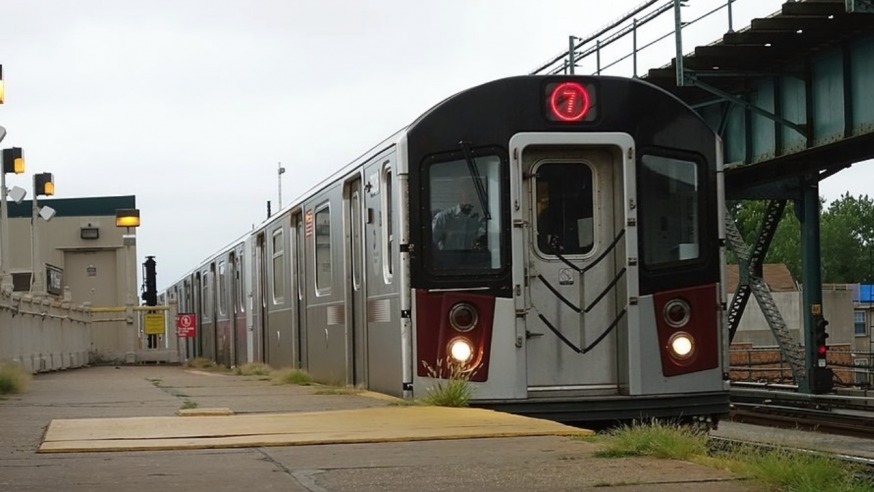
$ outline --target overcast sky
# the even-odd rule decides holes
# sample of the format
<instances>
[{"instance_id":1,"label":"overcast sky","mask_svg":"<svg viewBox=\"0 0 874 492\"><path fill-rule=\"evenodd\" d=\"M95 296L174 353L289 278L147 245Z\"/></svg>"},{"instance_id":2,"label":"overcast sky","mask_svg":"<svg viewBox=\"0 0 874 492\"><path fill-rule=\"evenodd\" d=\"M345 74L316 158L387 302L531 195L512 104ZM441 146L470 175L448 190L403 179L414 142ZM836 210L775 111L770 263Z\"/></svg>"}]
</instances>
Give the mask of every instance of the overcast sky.
<instances>
[{"instance_id":1,"label":"overcast sky","mask_svg":"<svg viewBox=\"0 0 874 492\"><path fill-rule=\"evenodd\" d=\"M278 161L288 170L282 177L282 197L285 204L447 96L489 80L528 73L567 48L569 35L587 36L641 4L643 0L436 0L237 0L5 0L0 17L0 56L6 88L6 103L0 107L0 124L9 131L2 145L24 148L28 174L9 177L8 184L27 187L34 172L54 172L57 198L134 195L143 220L138 233L138 264L148 255L156 256L159 288L166 287L211 254L265 218L267 200L278 210ZM854 195L865 193L867 167L858 165L824 182L820 192L831 200L847 190ZM735 3L736 28L779 9L779 0L740 0ZM685 51L716 40L726 29L725 13L716 22L683 40ZM647 52L640 61L641 72L670 62L673 40ZM723 0L693 0L687 16L697 4L713 8ZM577 73L592 73L593 60ZM613 74L632 75L628 68Z\"/></svg>"}]
</instances>

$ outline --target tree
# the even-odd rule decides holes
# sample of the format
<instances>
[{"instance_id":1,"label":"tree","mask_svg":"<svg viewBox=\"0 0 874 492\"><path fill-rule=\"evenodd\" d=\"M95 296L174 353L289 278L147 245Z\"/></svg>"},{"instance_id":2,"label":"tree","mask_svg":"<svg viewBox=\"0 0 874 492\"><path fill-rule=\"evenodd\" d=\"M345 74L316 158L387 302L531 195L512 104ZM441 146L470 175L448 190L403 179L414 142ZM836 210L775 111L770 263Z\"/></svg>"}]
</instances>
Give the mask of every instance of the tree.
<instances>
[{"instance_id":1,"label":"tree","mask_svg":"<svg viewBox=\"0 0 874 492\"><path fill-rule=\"evenodd\" d=\"M874 202L866 194L856 198L847 193L831 203L826 211L822 214L821 227L821 249L823 282L832 283L870 283L874 278Z\"/></svg>"},{"instance_id":2,"label":"tree","mask_svg":"<svg viewBox=\"0 0 874 492\"><path fill-rule=\"evenodd\" d=\"M874 201L866 195L852 197L847 192L821 212L820 226L822 278L823 283L874 283ZM765 263L785 263L797 280L801 278L801 226L794 212L794 203L789 200L765 258ZM767 206L767 201L744 201L730 204L729 210L747 244L753 245L759 233ZM735 255L729 255L729 262L736 263ZM824 208L825 200L821 198L821 207Z\"/></svg>"}]
</instances>

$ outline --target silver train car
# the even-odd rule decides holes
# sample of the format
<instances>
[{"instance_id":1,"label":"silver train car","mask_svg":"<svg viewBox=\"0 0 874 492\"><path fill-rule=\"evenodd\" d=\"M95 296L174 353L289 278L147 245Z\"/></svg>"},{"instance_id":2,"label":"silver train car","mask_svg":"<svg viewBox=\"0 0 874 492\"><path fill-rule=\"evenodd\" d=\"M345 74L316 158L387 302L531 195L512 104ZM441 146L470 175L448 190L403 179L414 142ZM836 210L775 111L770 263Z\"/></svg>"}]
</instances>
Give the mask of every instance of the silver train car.
<instances>
[{"instance_id":1,"label":"silver train car","mask_svg":"<svg viewBox=\"0 0 874 492\"><path fill-rule=\"evenodd\" d=\"M451 96L174 282L165 294L178 300L180 312L197 313L197 336L189 341L188 357L203 356L230 367L252 361L305 369L318 382L356 386L405 398L420 397L452 368L469 379L474 391L472 405L571 422L667 417L713 419L728 413L727 336L724 330L722 149L720 139L693 110L668 93L641 80L599 76L520 76L489 82Z\"/></svg>"}]
</instances>

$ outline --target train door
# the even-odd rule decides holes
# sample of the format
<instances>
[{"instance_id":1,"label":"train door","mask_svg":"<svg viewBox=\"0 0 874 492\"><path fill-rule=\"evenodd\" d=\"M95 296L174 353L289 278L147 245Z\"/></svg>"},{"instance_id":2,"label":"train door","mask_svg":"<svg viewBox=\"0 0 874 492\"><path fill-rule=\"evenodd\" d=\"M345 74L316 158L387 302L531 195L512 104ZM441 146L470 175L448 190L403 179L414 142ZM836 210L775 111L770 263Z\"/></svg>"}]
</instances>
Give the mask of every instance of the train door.
<instances>
[{"instance_id":1,"label":"train door","mask_svg":"<svg viewBox=\"0 0 874 492\"><path fill-rule=\"evenodd\" d=\"M238 366L248 362L247 345L247 337L246 314L243 284L244 279L243 256L243 246L241 242L231 254L229 260L229 264L231 268L231 296L232 326L232 342L231 347L233 363Z\"/></svg>"},{"instance_id":2,"label":"train door","mask_svg":"<svg viewBox=\"0 0 874 492\"><path fill-rule=\"evenodd\" d=\"M268 228L267 243L268 248L267 269L268 288L265 295L267 310L266 326L269 340L268 345L269 363L275 367L294 367L297 362L297 337L295 333L293 323L290 282L291 272L289 258L289 228L286 219L273 221Z\"/></svg>"},{"instance_id":3,"label":"train door","mask_svg":"<svg viewBox=\"0 0 874 492\"><path fill-rule=\"evenodd\" d=\"M299 367L306 367L307 357L306 345L307 341L305 298L306 287L305 276L305 258L304 225L301 211L297 211L291 215L292 246L291 250L293 255L291 264L292 272L292 287L294 299L293 314L293 320L294 332L297 338L295 365Z\"/></svg>"},{"instance_id":4,"label":"train door","mask_svg":"<svg viewBox=\"0 0 874 492\"><path fill-rule=\"evenodd\" d=\"M214 293L215 292L214 283L215 271L212 263L211 266L203 269L201 277L201 288L202 314L201 318L202 344L202 356L210 360L216 361L216 343L215 312L214 308L215 304Z\"/></svg>"},{"instance_id":5,"label":"train door","mask_svg":"<svg viewBox=\"0 0 874 492\"><path fill-rule=\"evenodd\" d=\"M586 139L585 135L563 137L571 140L564 145L546 145L534 135L522 147L521 162L523 215L530 227L513 229L524 246L525 281L516 283L526 285L524 334L526 351L528 391L530 396L545 395L568 391L599 394L614 394L618 392L618 343L614 324L617 319L617 306L623 306L624 285L616 281L624 254L621 241L613 241L621 232L622 159L617 147L603 144L573 145L574 139Z\"/></svg>"},{"instance_id":6,"label":"train door","mask_svg":"<svg viewBox=\"0 0 874 492\"><path fill-rule=\"evenodd\" d=\"M253 326L255 331L256 345L256 354L255 359L269 364L269 353L267 343L268 337L266 322L266 303L265 299L266 285L265 238L264 232L258 234L255 240L255 246L252 253L254 257L253 261L254 279L253 286L254 298L252 303L254 311L253 316Z\"/></svg>"},{"instance_id":7,"label":"train door","mask_svg":"<svg viewBox=\"0 0 874 492\"><path fill-rule=\"evenodd\" d=\"M217 363L228 367L232 367L231 350L231 338L233 330L232 324L233 320L230 309L229 300L229 277L230 275L227 257L224 256L211 265L215 278L215 307L216 351L215 359Z\"/></svg>"},{"instance_id":8,"label":"train door","mask_svg":"<svg viewBox=\"0 0 874 492\"><path fill-rule=\"evenodd\" d=\"M366 370L366 328L363 257L362 215L361 178L357 177L348 183L344 195L346 223L346 236L349 244L346 262L350 275L349 281L346 286L348 303L347 310L347 346L350 353L351 361L347 366L352 373L348 376L347 380L360 387L367 387Z\"/></svg>"},{"instance_id":9,"label":"train door","mask_svg":"<svg viewBox=\"0 0 874 492\"><path fill-rule=\"evenodd\" d=\"M193 306L196 317L196 323L197 323L194 340L194 357L203 357L203 315L204 313L202 295L203 283L201 272L196 272L193 276L192 294Z\"/></svg>"}]
</instances>

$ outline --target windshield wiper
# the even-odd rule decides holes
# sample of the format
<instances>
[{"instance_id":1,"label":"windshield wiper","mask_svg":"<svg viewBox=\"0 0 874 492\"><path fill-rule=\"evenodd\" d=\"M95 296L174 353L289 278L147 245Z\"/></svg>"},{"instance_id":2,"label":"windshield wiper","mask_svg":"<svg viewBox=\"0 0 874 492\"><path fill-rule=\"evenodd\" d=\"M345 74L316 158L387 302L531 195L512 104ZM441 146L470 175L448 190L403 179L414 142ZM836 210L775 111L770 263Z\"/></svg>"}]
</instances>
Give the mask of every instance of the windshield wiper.
<instances>
[{"instance_id":1,"label":"windshield wiper","mask_svg":"<svg viewBox=\"0 0 874 492\"><path fill-rule=\"evenodd\" d=\"M478 197L480 206L483 211L483 216L485 220L490 220L491 218L489 210L486 203L486 194L477 165L471 153L469 143L461 140L459 143L463 151L466 163Z\"/></svg>"}]
</instances>

